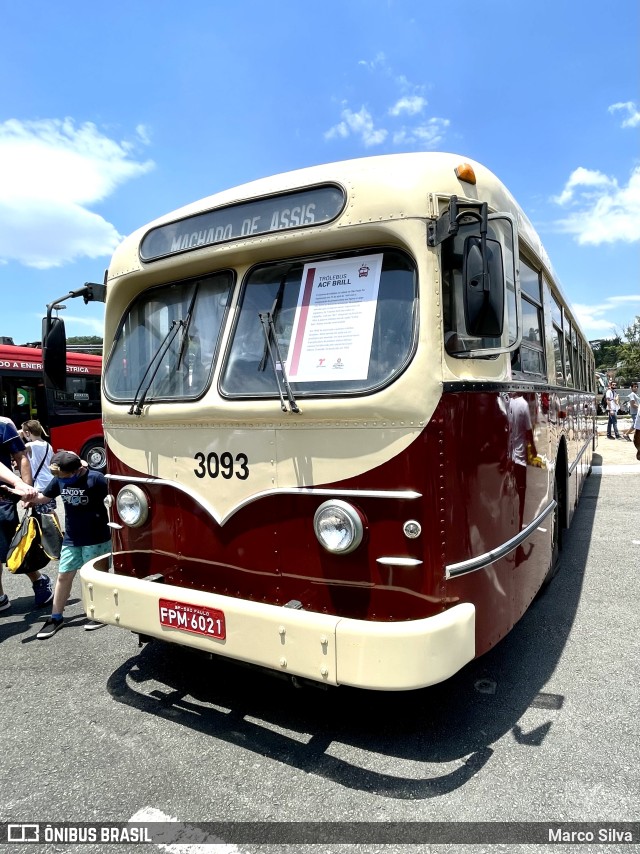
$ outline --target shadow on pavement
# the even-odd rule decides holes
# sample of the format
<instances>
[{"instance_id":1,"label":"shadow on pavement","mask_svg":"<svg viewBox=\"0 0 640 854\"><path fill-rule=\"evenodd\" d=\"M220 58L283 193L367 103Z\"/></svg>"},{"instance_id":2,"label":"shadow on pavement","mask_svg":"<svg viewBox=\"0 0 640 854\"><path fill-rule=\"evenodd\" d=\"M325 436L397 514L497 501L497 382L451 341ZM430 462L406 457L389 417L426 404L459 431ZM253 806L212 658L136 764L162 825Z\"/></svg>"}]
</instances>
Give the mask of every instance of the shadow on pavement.
<instances>
[{"instance_id":1,"label":"shadow on pavement","mask_svg":"<svg viewBox=\"0 0 640 854\"><path fill-rule=\"evenodd\" d=\"M491 759L497 741L509 733L517 743L534 748L541 745L553 724L553 711L562 707L564 697L543 691L555 669L570 633L579 603L600 481L591 476L586 483L573 527L566 533L560 573L505 639L484 656L471 663L445 683L414 692L372 692L347 688L298 688L263 671L159 641L150 642L113 673L106 684L114 700L202 733L203 766L216 760L216 742L221 740L348 787L400 799L423 799L437 797L461 787ZM405 777L366 766L368 762L387 756L412 763ZM550 710L550 720L527 733L518 722L530 707ZM428 776L416 775L416 763L431 765ZM363 751L361 765L353 762L354 749ZM339 757L348 745L351 760Z\"/></svg>"}]
</instances>

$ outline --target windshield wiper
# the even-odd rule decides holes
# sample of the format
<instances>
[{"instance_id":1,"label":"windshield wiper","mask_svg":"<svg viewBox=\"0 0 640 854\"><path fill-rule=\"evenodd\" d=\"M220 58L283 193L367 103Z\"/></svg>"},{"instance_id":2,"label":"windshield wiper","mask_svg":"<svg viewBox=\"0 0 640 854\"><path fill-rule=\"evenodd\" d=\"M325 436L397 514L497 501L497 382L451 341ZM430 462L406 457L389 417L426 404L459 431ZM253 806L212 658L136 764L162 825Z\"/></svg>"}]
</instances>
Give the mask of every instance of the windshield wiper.
<instances>
[{"instance_id":1,"label":"windshield wiper","mask_svg":"<svg viewBox=\"0 0 640 854\"><path fill-rule=\"evenodd\" d=\"M290 264L282 276L280 280L277 293L273 302L270 314L275 325L276 321L281 308L286 282L289 275L294 268L299 268L300 264ZM268 352L268 341L264 349L262 358L259 365L258 370L262 372L266 367Z\"/></svg>"},{"instance_id":2,"label":"windshield wiper","mask_svg":"<svg viewBox=\"0 0 640 854\"><path fill-rule=\"evenodd\" d=\"M258 314L265 336L265 348L273 367L281 405L282 412L291 411L298 414L300 411L288 381L284 363L282 358L276 333L272 312L259 312ZM283 385L287 396L288 408L285 402L282 390ZM281 371L281 378L278 373L278 364L280 365ZM271 338L275 348L275 357L272 347Z\"/></svg>"},{"instance_id":3,"label":"windshield wiper","mask_svg":"<svg viewBox=\"0 0 640 854\"><path fill-rule=\"evenodd\" d=\"M171 345L179 330L185 324L182 319L172 321L169 329L160 343L145 372L137 389L132 403L128 413L130 415L141 415L144 402L150 387L162 363L162 359ZM144 384L149 375L149 379L139 399L138 397ZM155 362L155 367L151 373L150 372Z\"/></svg>"},{"instance_id":4,"label":"windshield wiper","mask_svg":"<svg viewBox=\"0 0 640 854\"><path fill-rule=\"evenodd\" d=\"M184 322L184 327L183 336L177 362L176 369L179 368L186 349L186 345L188 340L188 334L193 314L194 307L199 291L199 282L195 287L193 296L190 302Z\"/></svg>"}]
</instances>

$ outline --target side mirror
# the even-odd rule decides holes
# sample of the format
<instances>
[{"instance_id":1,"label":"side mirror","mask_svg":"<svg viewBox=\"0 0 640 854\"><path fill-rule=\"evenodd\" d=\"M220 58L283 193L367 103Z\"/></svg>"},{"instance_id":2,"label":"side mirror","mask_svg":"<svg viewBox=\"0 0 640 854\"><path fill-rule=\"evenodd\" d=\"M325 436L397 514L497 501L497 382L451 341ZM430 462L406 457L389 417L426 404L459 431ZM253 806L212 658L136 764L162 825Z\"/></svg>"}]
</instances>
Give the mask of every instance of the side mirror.
<instances>
[{"instance_id":1,"label":"side mirror","mask_svg":"<svg viewBox=\"0 0 640 854\"><path fill-rule=\"evenodd\" d=\"M465 319L467 331L471 336L482 338L500 337L503 331L504 317L505 285L503 271L502 249L499 241L488 239L484 243L481 237L471 236L465 239L463 261L463 286Z\"/></svg>"},{"instance_id":2,"label":"side mirror","mask_svg":"<svg viewBox=\"0 0 640 854\"><path fill-rule=\"evenodd\" d=\"M66 389L66 335L64 321L57 317L48 317L43 319L42 337L43 345L43 368L45 387L61 390Z\"/></svg>"}]
</instances>

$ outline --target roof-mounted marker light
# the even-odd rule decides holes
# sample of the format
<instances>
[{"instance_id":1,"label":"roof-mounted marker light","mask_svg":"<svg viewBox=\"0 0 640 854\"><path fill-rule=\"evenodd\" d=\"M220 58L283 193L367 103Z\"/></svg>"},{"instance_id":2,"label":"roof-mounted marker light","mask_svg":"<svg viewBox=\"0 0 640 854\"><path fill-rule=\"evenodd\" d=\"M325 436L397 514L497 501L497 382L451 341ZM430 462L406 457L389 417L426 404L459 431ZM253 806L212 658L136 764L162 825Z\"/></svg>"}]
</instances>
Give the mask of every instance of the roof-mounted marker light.
<instances>
[{"instance_id":1,"label":"roof-mounted marker light","mask_svg":"<svg viewBox=\"0 0 640 854\"><path fill-rule=\"evenodd\" d=\"M476 177L472 166L466 162L458 165L455 169L455 174L458 179L474 185L476 184Z\"/></svg>"}]
</instances>

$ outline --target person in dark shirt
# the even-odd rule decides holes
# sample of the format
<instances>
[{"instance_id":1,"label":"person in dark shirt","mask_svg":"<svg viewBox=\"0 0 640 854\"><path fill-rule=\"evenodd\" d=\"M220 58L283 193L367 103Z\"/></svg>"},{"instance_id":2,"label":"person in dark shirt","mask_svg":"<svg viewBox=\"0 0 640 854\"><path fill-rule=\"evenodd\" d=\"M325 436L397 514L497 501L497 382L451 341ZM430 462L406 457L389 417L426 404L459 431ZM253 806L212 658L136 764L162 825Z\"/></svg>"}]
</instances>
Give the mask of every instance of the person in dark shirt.
<instances>
[{"instance_id":1,"label":"person in dark shirt","mask_svg":"<svg viewBox=\"0 0 640 854\"><path fill-rule=\"evenodd\" d=\"M17 470L17 478L22 487L11 489L0 489L0 613L11 609L11 602L2 585L2 564L6 561L12 539L19 523L17 504L19 498L33 496L36 492L30 489L25 496L23 486L32 484L31 468L24 444L11 420L5 417L0 417L0 464L11 472L14 463ZM35 597L35 607L42 607L53 599L53 590L49 576L39 571L26 573L32 584ZM4 476L2 482L9 482Z\"/></svg>"},{"instance_id":2,"label":"person in dark shirt","mask_svg":"<svg viewBox=\"0 0 640 854\"><path fill-rule=\"evenodd\" d=\"M110 535L107 512L104 502L107 492L107 481L101 473L89 469L87 463L81 460L77 454L67 451L58 451L52 458L50 469L55 478L36 497L25 502L29 506L33 504L44 504L60 496L64 505L65 515L65 528L59 564L59 570L53 597L52 613L36 636L39 639L49 639L63 626L63 614L77 570L86 562L111 551ZM98 628L104 624L90 620L84 625L87 630Z\"/></svg>"}]
</instances>

